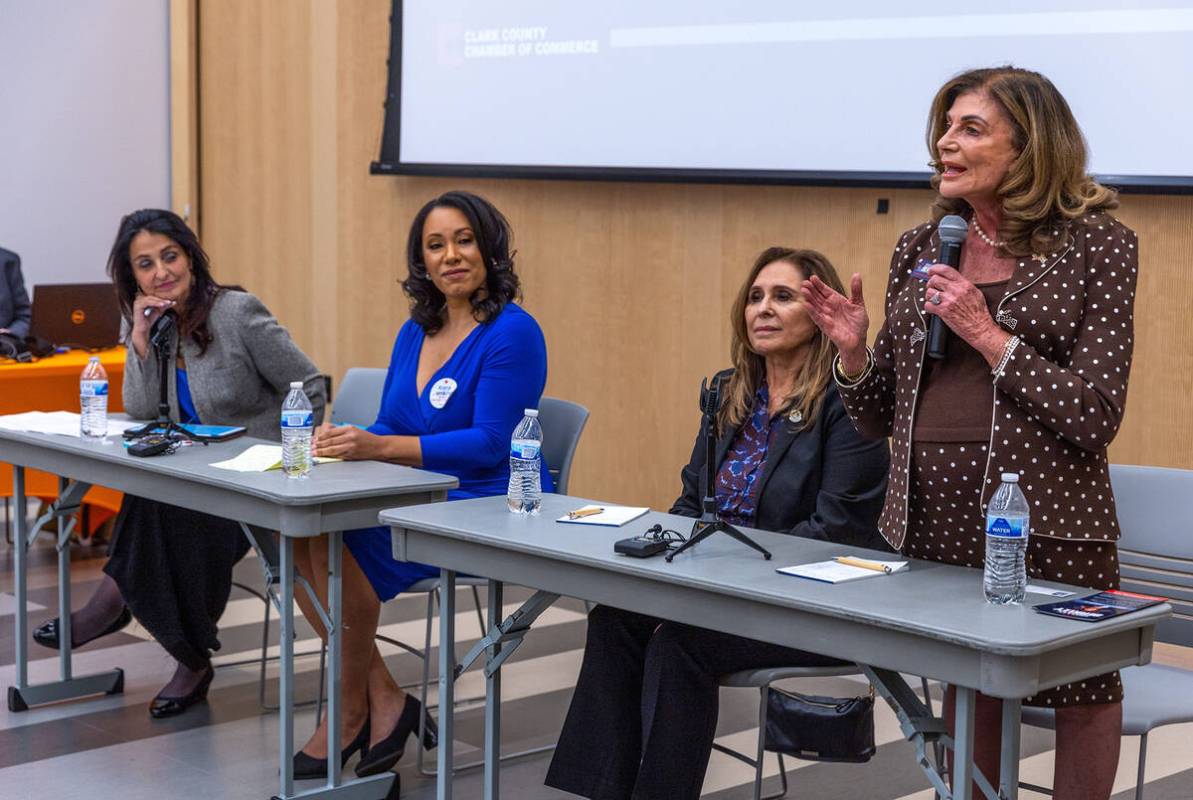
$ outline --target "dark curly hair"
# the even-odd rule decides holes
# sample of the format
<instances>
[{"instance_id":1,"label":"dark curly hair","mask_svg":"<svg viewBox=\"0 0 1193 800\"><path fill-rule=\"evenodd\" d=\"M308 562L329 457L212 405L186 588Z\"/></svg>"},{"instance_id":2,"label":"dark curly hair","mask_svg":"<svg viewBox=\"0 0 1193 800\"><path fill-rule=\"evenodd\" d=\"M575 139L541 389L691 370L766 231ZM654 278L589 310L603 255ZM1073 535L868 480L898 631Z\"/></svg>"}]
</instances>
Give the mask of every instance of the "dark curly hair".
<instances>
[{"instance_id":1,"label":"dark curly hair","mask_svg":"<svg viewBox=\"0 0 1193 800\"><path fill-rule=\"evenodd\" d=\"M440 330L444 324L445 296L436 288L428 275L423 258L423 230L427 217L436 208L449 207L458 210L466 217L475 236L486 270L485 285L477 290L470 299L474 317L481 323L489 322L496 317L507 303L521 297L520 281L514 270L513 234L508 221L502 213L486 199L466 191L449 191L426 203L415 216L409 233L407 247L408 275L401 285L411 301L411 316L429 336Z\"/></svg>"},{"instance_id":2,"label":"dark curly hair","mask_svg":"<svg viewBox=\"0 0 1193 800\"><path fill-rule=\"evenodd\" d=\"M131 241L143 231L162 235L170 239L185 251L190 261L193 280L185 305L180 314L181 333L191 338L202 355L213 338L207 324L209 314L216 298L221 291L239 287L225 287L217 283L211 275L209 259L195 234L179 216L171 211L159 209L141 209L122 217L107 263L107 272L114 284L122 315L131 328L133 305L139 289L134 274L130 256Z\"/></svg>"}]
</instances>

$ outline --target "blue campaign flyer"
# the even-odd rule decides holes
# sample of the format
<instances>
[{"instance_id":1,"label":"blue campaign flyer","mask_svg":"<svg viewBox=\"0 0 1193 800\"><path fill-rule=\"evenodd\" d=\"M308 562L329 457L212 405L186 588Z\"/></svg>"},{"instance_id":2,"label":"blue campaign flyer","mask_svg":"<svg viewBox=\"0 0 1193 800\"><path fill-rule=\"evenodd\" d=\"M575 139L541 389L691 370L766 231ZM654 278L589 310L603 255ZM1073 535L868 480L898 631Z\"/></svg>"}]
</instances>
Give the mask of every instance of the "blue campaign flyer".
<instances>
[{"instance_id":1,"label":"blue campaign flyer","mask_svg":"<svg viewBox=\"0 0 1193 800\"><path fill-rule=\"evenodd\" d=\"M1115 590L1108 590L1083 598L1043 604L1034 606L1034 610L1040 613L1081 621L1096 622L1125 614L1167 601L1167 598Z\"/></svg>"}]
</instances>

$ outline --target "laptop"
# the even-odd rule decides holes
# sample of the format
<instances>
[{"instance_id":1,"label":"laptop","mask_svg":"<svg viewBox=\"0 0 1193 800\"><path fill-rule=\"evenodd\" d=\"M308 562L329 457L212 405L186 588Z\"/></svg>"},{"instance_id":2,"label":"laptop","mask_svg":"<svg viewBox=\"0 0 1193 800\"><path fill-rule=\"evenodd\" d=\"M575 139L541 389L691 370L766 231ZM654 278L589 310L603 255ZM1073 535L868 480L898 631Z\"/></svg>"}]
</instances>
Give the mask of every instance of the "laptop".
<instances>
[{"instance_id":1,"label":"laptop","mask_svg":"<svg viewBox=\"0 0 1193 800\"><path fill-rule=\"evenodd\" d=\"M109 282L95 283L37 285L33 288L31 332L59 347L95 349L118 345L121 323L121 316L113 285Z\"/></svg>"}]
</instances>

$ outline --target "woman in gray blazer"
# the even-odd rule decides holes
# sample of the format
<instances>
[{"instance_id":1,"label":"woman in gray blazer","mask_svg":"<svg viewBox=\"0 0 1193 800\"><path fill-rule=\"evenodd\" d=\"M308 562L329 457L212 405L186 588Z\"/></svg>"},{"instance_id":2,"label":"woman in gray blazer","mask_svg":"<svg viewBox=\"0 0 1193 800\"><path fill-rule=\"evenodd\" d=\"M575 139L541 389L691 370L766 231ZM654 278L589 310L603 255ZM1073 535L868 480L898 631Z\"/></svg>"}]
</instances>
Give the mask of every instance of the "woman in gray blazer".
<instances>
[{"instance_id":1,"label":"woman in gray blazer","mask_svg":"<svg viewBox=\"0 0 1193 800\"><path fill-rule=\"evenodd\" d=\"M155 419L160 395L159 363L149 344L150 328L165 313L177 314L177 324L168 337L170 418L180 422L243 425L253 437L280 439L279 412L291 381L302 380L318 424L326 403L324 383L316 368L259 300L240 288L220 286L212 277L207 256L194 234L178 216L165 210L141 210L123 218L107 264L124 317L128 348L123 387L125 411L135 419ZM115 534L103 581L86 606L72 614L72 637L75 647L125 626L133 615L178 662L174 676L150 705L153 717L173 716L205 698L213 675L209 654L219 648L217 624L229 597L233 565L247 553L248 543L237 522L143 498L126 496L115 526ZM41 644L58 647L57 619L43 625L33 635Z\"/></svg>"}]
</instances>

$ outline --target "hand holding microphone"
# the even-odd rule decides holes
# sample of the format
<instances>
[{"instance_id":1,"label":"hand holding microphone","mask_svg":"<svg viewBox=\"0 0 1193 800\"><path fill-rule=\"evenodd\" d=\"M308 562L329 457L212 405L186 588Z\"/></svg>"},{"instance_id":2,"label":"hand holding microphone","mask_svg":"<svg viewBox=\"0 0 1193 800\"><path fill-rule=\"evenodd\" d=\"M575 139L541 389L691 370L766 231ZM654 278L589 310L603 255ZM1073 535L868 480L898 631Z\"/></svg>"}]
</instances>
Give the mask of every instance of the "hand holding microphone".
<instances>
[{"instance_id":1,"label":"hand holding microphone","mask_svg":"<svg viewBox=\"0 0 1193 800\"><path fill-rule=\"evenodd\" d=\"M174 309L175 305L174 301L152 295L138 294L134 300L131 316L132 329L131 334L131 342L135 351L140 358L145 358L150 343L150 339L155 329L161 332L157 324L165 313Z\"/></svg>"},{"instance_id":2,"label":"hand holding microphone","mask_svg":"<svg viewBox=\"0 0 1193 800\"><path fill-rule=\"evenodd\" d=\"M927 338L927 353L930 358L939 360L945 357L948 329L939 312L945 298L944 288L939 282L946 273L933 267L930 271L930 278L927 286L925 312L932 315ZM947 266L959 277L957 270L960 265L962 246L968 234L968 223L959 215L947 215L938 223L938 234L941 242L939 262ZM935 287L932 279L938 280Z\"/></svg>"},{"instance_id":3,"label":"hand holding microphone","mask_svg":"<svg viewBox=\"0 0 1193 800\"><path fill-rule=\"evenodd\" d=\"M132 314L132 322L135 332L138 328L147 332L161 314L175 306L174 301L152 295L138 294L134 300Z\"/></svg>"},{"instance_id":4,"label":"hand holding microphone","mask_svg":"<svg viewBox=\"0 0 1193 800\"><path fill-rule=\"evenodd\" d=\"M930 317L926 352L931 359L943 359L950 330L976 350L993 365L1001 354L1008 335L994 320L981 290L958 271L961 247L967 232L966 222L958 216L951 215L942 219L939 227L942 244L940 256L941 262L929 268L922 311Z\"/></svg>"}]
</instances>

